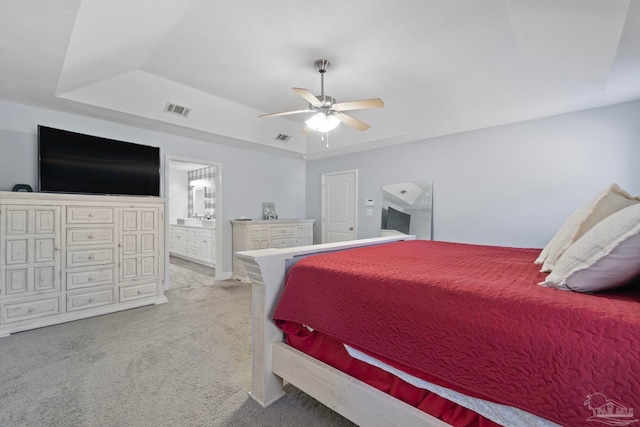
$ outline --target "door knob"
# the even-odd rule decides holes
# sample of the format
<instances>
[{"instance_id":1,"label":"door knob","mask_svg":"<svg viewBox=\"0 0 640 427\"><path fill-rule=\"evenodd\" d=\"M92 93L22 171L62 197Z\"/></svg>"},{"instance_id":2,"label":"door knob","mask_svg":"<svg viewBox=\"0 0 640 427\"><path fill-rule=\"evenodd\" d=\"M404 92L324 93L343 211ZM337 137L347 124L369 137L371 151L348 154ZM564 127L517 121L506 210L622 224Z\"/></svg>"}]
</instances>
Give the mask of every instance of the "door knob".
<instances>
[{"instance_id":1,"label":"door knob","mask_svg":"<svg viewBox=\"0 0 640 427\"><path fill-rule=\"evenodd\" d=\"M350 232L351 231L355 229L353 227L349 227Z\"/></svg>"}]
</instances>

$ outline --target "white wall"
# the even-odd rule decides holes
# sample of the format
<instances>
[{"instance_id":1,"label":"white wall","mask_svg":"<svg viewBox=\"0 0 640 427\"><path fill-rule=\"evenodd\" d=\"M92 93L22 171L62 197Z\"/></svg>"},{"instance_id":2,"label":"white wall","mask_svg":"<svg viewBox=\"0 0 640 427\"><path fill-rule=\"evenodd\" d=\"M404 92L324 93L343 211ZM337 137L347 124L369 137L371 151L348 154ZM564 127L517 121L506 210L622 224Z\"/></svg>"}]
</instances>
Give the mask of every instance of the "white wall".
<instances>
[{"instance_id":1,"label":"white wall","mask_svg":"<svg viewBox=\"0 0 640 427\"><path fill-rule=\"evenodd\" d=\"M359 182L358 221L358 238L378 236L381 217L381 185L418 180L433 180L434 238L439 240L525 247L543 247L568 215L614 181L633 194L640 194L640 101L623 104L425 140L402 145L308 162L306 175L307 195L306 205L307 217L318 221L314 238L320 242L321 200L321 173L358 169ZM373 218L365 216L364 202L365 198L376 198Z\"/></svg>"},{"instance_id":2,"label":"white wall","mask_svg":"<svg viewBox=\"0 0 640 427\"><path fill-rule=\"evenodd\" d=\"M634 194L640 194L640 101L410 143L304 163L300 161L103 121L0 101L0 190L10 190L15 183L27 183L37 189L37 154L36 133L38 124L160 147L163 163L165 155L218 162L222 164L222 185L223 209L218 225L227 246L221 265L225 272L231 269L231 229L229 221L242 215L260 219L262 201L275 202L280 219L305 217L316 219L315 240L320 241L321 202L320 177L322 173L354 169L359 169L359 238L377 236L380 230L381 185L418 180L434 180L434 239L500 245L542 247L570 213L613 181ZM367 197L376 199L373 218L365 216L364 201Z\"/></svg>"},{"instance_id":3,"label":"white wall","mask_svg":"<svg viewBox=\"0 0 640 427\"><path fill-rule=\"evenodd\" d=\"M225 272L231 272L232 251L231 247L232 237L230 220L244 216L257 219L261 217L262 201L274 202L280 218L300 218L305 216L305 163L301 161L228 146L122 125L106 121L0 101L0 190L10 190L15 183L26 183L37 189L37 124L119 140L160 147L163 172L161 183L164 194L164 159L166 155L217 162L222 165L222 185L223 211L219 213L217 228L223 233L224 255L219 266Z\"/></svg>"},{"instance_id":4,"label":"white wall","mask_svg":"<svg viewBox=\"0 0 640 427\"><path fill-rule=\"evenodd\" d=\"M170 223L175 225L177 222L177 218L188 218L188 171L175 168L170 168L169 179L169 188L166 194L170 195L171 199L168 210L168 215Z\"/></svg>"}]
</instances>

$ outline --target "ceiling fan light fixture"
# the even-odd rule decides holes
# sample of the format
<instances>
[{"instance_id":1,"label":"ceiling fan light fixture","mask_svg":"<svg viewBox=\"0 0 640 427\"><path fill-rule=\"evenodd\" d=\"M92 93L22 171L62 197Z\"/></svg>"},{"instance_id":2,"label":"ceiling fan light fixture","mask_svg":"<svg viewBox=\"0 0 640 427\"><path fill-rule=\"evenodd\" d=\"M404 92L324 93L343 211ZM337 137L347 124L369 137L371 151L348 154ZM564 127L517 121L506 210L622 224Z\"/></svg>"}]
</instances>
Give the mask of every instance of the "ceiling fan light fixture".
<instances>
[{"instance_id":1,"label":"ceiling fan light fixture","mask_svg":"<svg viewBox=\"0 0 640 427\"><path fill-rule=\"evenodd\" d=\"M313 130L318 132L325 133L330 131L336 128L340 122L340 120L332 115L319 112L313 116L305 122L307 126Z\"/></svg>"}]
</instances>

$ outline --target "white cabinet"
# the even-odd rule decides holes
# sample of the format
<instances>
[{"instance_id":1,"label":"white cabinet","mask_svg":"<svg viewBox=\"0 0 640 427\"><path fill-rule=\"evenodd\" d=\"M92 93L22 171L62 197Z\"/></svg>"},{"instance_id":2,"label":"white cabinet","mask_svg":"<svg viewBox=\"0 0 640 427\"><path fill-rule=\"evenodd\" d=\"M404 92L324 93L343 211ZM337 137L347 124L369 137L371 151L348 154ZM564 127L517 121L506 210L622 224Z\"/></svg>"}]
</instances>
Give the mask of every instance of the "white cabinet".
<instances>
[{"instance_id":1,"label":"white cabinet","mask_svg":"<svg viewBox=\"0 0 640 427\"><path fill-rule=\"evenodd\" d=\"M120 244L120 257L121 261L120 272L120 278L121 286L128 282L135 284L148 278L155 280L158 274L159 256L158 243L158 208L122 208L122 240Z\"/></svg>"},{"instance_id":2,"label":"white cabinet","mask_svg":"<svg viewBox=\"0 0 640 427\"><path fill-rule=\"evenodd\" d=\"M60 206L35 206L16 204L14 205L2 205L0 232L2 236L1 243L0 276L0 324L16 322L58 314L61 310L61 260L60 251L61 241Z\"/></svg>"},{"instance_id":3,"label":"white cabinet","mask_svg":"<svg viewBox=\"0 0 640 427\"><path fill-rule=\"evenodd\" d=\"M232 221L233 233L233 253L241 251L274 248L286 248L309 245L313 245L313 228L314 220L300 219L292 219L290 220L258 220L244 221L240 220ZM233 278L243 281L248 281L244 266L234 255L233 260Z\"/></svg>"},{"instance_id":4,"label":"white cabinet","mask_svg":"<svg viewBox=\"0 0 640 427\"><path fill-rule=\"evenodd\" d=\"M177 256L185 259L212 267L216 266L216 229L196 226L169 225L169 250L171 255Z\"/></svg>"},{"instance_id":5,"label":"white cabinet","mask_svg":"<svg viewBox=\"0 0 640 427\"><path fill-rule=\"evenodd\" d=\"M0 192L0 336L20 331L166 301L164 294L165 269L164 258L164 199L151 198Z\"/></svg>"}]
</instances>

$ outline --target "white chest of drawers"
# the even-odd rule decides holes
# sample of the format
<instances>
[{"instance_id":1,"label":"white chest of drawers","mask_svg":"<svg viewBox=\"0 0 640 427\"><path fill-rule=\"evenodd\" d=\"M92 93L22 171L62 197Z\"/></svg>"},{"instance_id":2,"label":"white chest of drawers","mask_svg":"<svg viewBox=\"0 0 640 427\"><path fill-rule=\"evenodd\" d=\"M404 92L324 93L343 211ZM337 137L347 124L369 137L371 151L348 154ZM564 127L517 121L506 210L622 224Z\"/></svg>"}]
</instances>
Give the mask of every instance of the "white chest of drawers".
<instances>
[{"instance_id":1,"label":"white chest of drawers","mask_svg":"<svg viewBox=\"0 0 640 427\"><path fill-rule=\"evenodd\" d=\"M64 224L66 249L64 253L66 304L67 312L92 308L116 303L116 230L115 207L109 207L68 205L64 207L66 220Z\"/></svg>"},{"instance_id":2,"label":"white chest of drawers","mask_svg":"<svg viewBox=\"0 0 640 427\"><path fill-rule=\"evenodd\" d=\"M232 221L233 233L233 252L271 248L285 248L310 245L313 245L313 225L316 220L300 219L291 219L287 220L262 220L242 221L240 220ZM233 260L233 278L243 281L249 281L243 265L234 255Z\"/></svg>"},{"instance_id":3,"label":"white chest of drawers","mask_svg":"<svg viewBox=\"0 0 640 427\"><path fill-rule=\"evenodd\" d=\"M165 203L163 199L151 198L0 192L0 336L20 331L166 301L164 294L165 271L164 262L164 223Z\"/></svg>"}]
</instances>

